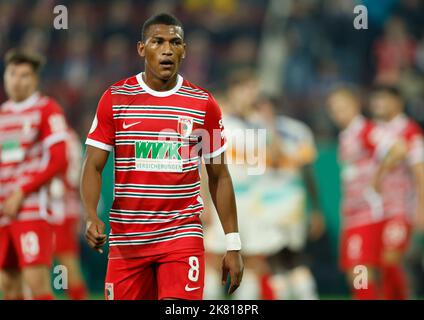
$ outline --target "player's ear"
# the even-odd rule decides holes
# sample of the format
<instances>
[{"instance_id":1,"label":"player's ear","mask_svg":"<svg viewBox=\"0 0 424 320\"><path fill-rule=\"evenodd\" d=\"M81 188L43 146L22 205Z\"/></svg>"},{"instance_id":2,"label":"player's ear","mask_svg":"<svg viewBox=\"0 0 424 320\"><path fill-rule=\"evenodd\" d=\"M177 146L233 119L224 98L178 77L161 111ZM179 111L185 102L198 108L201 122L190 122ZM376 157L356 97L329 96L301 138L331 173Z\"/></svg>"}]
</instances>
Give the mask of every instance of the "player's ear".
<instances>
[{"instance_id":1,"label":"player's ear","mask_svg":"<svg viewBox=\"0 0 424 320\"><path fill-rule=\"evenodd\" d=\"M141 41L138 41L137 45L137 49L139 56L144 58L145 56L145 43Z\"/></svg>"},{"instance_id":2,"label":"player's ear","mask_svg":"<svg viewBox=\"0 0 424 320\"><path fill-rule=\"evenodd\" d=\"M182 58L183 60L186 56L186 45L184 42L183 47L184 48L183 51Z\"/></svg>"}]
</instances>

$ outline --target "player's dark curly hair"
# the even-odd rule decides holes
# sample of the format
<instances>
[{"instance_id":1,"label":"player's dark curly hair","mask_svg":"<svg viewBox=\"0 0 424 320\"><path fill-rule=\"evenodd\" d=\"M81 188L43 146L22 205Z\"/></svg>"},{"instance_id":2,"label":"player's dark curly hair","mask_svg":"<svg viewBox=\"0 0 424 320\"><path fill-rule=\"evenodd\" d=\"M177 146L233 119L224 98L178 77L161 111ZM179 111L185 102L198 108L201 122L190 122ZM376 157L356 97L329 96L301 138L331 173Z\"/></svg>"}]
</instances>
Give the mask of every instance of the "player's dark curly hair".
<instances>
[{"instance_id":1,"label":"player's dark curly hair","mask_svg":"<svg viewBox=\"0 0 424 320\"><path fill-rule=\"evenodd\" d=\"M42 56L34 52L28 51L21 49L17 49L13 48L15 49L11 49L5 54L4 61L5 66L12 64L22 64L26 63L31 65L35 73L39 73L45 62L45 58Z\"/></svg>"},{"instance_id":2,"label":"player's dark curly hair","mask_svg":"<svg viewBox=\"0 0 424 320\"><path fill-rule=\"evenodd\" d=\"M184 36L183 26L180 20L178 19L174 16L170 14L165 13L161 13L151 17L143 23L141 38L144 42L146 33L150 26L159 24L175 26L181 27Z\"/></svg>"}]
</instances>

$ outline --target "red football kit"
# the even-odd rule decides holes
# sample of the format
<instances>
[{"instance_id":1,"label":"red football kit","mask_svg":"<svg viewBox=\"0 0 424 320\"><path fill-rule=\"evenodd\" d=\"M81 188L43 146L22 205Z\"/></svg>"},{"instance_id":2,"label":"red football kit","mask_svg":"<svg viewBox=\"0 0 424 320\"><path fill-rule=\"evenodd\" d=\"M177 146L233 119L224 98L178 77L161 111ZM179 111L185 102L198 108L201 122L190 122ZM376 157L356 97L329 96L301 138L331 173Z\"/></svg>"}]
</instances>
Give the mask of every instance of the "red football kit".
<instances>
[{"instance_id":1,"label":"red football kit","mask_svg":"<svg viewBox=\"0 0 424 320\"><path fill-rule=\"evenodd\" d=\"M35 93L27 99L18 103L7 101L0 106L0 268L16 268L41 264L50 266L53 252L53 235L51 226L49 222L52 217L49 202L50 195L48 185L53 177L63 172L66 165L65 156L66 150L63 142L66 138L67 125L61 109L53 99ZM15 219L7 218L2 211L5 200L19 187L25 192L25 199Z\"/></svg>"},{"instance_id":2,"label":"red football kit","mask_svg":"<svg viewBox=\"0 0 424 320\"><path fill-rule=\"evenodd\" d=\"M416 198L414 178L411 171L411 167L420 163L424 163L424 142L422 130L418 124L404 115L405 114L401 114L389 122L379 122L378 127L390 133L398 139L402 139L407 144L407 155L405 160L383 177L381 189L383 199L384 213L384 220L381 229L381 242L382 248L389 249L396 249L404 251L407 249L410 237L412 218L416 211Z\"/></svg>"},{"instance_id":3,"label":"red football kit","mask_svg":"<svg viewBox=\"0 0 424 320\"><path fill-rule=\"evenodd\" d=\"M161 299L166 298L201 299L203 290L204 264L202 223L199 217L203 210L203 204L200 194L200 169L201 157L212 158L221 154L226 148L220 109L210 93L196 86L179 76L175 87L168 91L155 91L148 87L140 74L120 81L110 87L102 96L86 144L108 151L114 151L114 166L115 172L114 199L109 215L111 230L109 237L109 260L104 293L108 299Z\"/></svg>"},{"instance_id":4,"label":"red football kit","mask_svg":"<svg viewBox=\"0 0 424 320\"><path fill-rule=\"evenodd\" d=\"M362 116L358 116L340 135L339 160L341 161L343 190L342 213L341 258L341 266L345 271L357 265L377 265L379 260L379 243L377 234L384 215L381 197L371 188L372 179L376 173L379 159L387 153L393 142L384 132L376 127L373 123Z\"/></svg>"}]
</instances>

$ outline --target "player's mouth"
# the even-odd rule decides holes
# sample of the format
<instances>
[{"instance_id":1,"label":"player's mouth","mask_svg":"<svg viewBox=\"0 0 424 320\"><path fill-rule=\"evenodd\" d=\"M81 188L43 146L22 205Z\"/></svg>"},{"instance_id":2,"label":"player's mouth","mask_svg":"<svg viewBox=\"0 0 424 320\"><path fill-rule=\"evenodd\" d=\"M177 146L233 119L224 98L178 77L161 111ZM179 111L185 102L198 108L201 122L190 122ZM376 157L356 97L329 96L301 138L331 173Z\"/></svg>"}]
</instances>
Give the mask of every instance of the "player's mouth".
<instances>
[{"instance_id":1,"label":"player's mouth","mask_svg":"<svg viewBox=\"0 0 424 320\"><path fill-rule=\"evenodd\" d=\"M165 59L165 60L160 61L160 65L164 68L168 69L173 67L174 66L174 62L173 61L169 59Z\"/></svg>"}]
</instances>

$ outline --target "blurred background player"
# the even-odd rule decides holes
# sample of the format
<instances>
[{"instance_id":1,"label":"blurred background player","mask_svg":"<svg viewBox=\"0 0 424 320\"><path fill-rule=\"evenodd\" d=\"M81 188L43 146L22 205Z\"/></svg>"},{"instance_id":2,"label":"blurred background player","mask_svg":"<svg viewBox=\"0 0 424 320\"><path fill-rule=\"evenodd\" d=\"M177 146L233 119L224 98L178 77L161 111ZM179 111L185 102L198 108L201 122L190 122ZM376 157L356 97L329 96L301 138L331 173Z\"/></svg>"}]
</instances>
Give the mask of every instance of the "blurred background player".
<instances>
[{"instance_id":1,"label":"blurred background player","mask_svg":"<svg viewBox=\"0 0 424 320\"><path fill-rule=\"evenodd\" d=\"M53 299L50 283L50 267L53 256L53 230L47 219L51 212L48 207L48 185L51 179L58 174L64 172L66 164L66 154L65 143L67 126L61 109L54 100L38 92L39 74L43 59L35 54L11 49L5 57L6 67L4 77L5 90L9 99L0 106L0 252L1 286L6 299L23 299L21 279L30 290L30 296L34 299Z\"/></svg>"},{"instance_id":2,"label":"blurred background player","mask_svg":"<svg viewBox=\"0 0 424 320\"><path fill-rule=\"evenodd\" d=\"M371 121L361 115L361 103L359 93L347 87L340 87L330 93L327 101L330 116L337 126L342 130L339 135L339 160L341 164L341 175L343 187L342 208L341 207L342 222L340 262L342 270L347 273L348 281L355 299L379 299L379 290L377 282L377 274L379 266L379 230L383 216L381 199L374 189L375 179L381 176L382 168L390 167L395 161L399 161L404 154L402 149L390 136L382 134ZM355 287L353 283L355 274L355 266L366 266L368 274L368 285L367 289Z\"/></svg>"},{"instance_id":3,"label":"blurred background player","mask_svg":"<svg viewBox=\"0 0 424 320\"><path fill-rule=\"evenodd\" d=\"M256 237L252 237L252 231L248 235L250 219L256 218L252 214L252 196L251 192L256 176L248 175L247 155L255 156L255 138L254 131L249 140L246 136L246 130L252 129L249 120L258 91L257 80L250 70L242 70L234 73L228 82L228 90L218 97L223 115L223 120L227 142L227 159L228 167L232 177L239 219L238 221L240 230L244 230L241 234L243 245L243 254L245 266L242 285L243 289L234 292L234 299L259 299L263 296L260 285L258 274L268 269L263 255L257 256L257 251L252 252L252 243L255 244ZM225 299L224 289L219 281L221 270L221 263L222 255L226 250L224 233L207 191L208 182L206 173L202 173L202 193L205 204L205 212L202 216L202 220L205 224L205 243L206 257L205 288L204 295L205 299Z\"/></svg>"},{"instance_id":4,"label":"blurred background player","mask_svg":"<svg viewBox=\"0 0 424 320\"><path fill-rule=\"evenodd\" d=\"M244 280L239 291L235 294L234 299L317 299L315 283L311 273L303 264L297 253L302 250L307 236L305 211L306 207L306 196L301 168L314 161L315 151L312 135L306 126L293 119L275 115L273 102L265 98L258 100L258 82L253 73L245 70L234 74L231 80L223 110L223 116L229 147L229 168L232 175L240 219L239 225L242 232L244 246L243 253L245 260ZM219 275L220 256L225 249L222 230L217 219L211 218L205 229L205 243L208 254L205 290L205 297L212 299L223 298L222 289L216 285L216 279ZM323 231L323 220L321 216L313 219L315 238ZM260 166L261 158L267 161L263 165L265 170L256 175L249 171ZM260 129L266 129L268 136L264 137L266 141L260 139ZM266 157L259 153L267 151ZM314 210L318 206L314 200ZM256 162L251 160L256 157Z\"/></svg>"},{"instance_id":5,"label":"blurred background player","mask_svg":"<svg viewBox=\"0 0 424 320\"><path fill-rule=\"evenodd\" d=\"M379 186L383 201L384 220L380 229L381 237L381 254L380 258L382 275L383 294L385 299L407 299L409 296L407 280L403 265L405 253L408 248L413 225L420 232L424 232L424 146L422 130L416 122L404 114L404 102L399 90L391 86L377 86L373 89L370 101L370 108L379 128L402 140L406 143L407 151L406 158L383 177Z\"/></svg>"},{"instance_id":6,"label":"blurred background player","mask_svg":"<svg viewBox=\"0 0 424 320\"><path fill-rule=\"evenodd\" d=\"M316 185L312 167L316 156L316 149L312 132L305 124L300 121L285 115L277 114L276 110L279 103L277 99L262 97L257 100L255 111L252 115L252 122L259 128L266 129L267 136L266 141L266 171L255 178L253 195L257 203L252 209L263 227L259 234L270 266L270 274L262 279L264 287L268 283L270 291L270 298L277 299L293 299L306 300L319 299L315 280L309 268L306 264L302 253L308 238L315 240L319 239L323 233L325 228L324 219L320 210ZM309 194L311 202L311 213L308 219L307 198Z\"/></svg>"},{"instance_id":7,"label":"blurred background player","mask_svg":"<svg viewBox=\"0 0 424 320\"><path fill-rule=\"evenodd\" d=\"M79 185L82 157L82 146L78 135L74 130L69 129L66 141L67 155L67 162L66 171L63 176L54 178L50 187L52 198L51 205L53 213L53 224L55 237L54 241L55 249L54 253L58 264L66 267L68 279L68 286L65 291L71 300L84 300L87 296L86 287L82 275L79 256L80 252L79 243L79 239L81 228L82 207L79 192Z\"/></svg>"}]
</instances>

